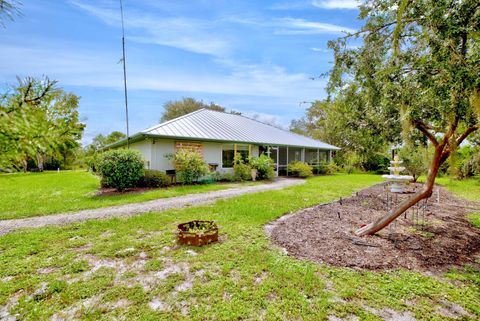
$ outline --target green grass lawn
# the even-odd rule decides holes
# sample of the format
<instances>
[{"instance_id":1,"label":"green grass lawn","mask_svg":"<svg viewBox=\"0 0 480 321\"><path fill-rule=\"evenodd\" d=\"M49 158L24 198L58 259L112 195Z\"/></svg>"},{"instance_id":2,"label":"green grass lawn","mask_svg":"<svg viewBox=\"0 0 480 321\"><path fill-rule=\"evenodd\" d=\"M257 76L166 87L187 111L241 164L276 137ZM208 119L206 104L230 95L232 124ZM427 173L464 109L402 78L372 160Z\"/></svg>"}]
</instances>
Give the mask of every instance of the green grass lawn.
<instances>
[{"instance_id":1,"label":"green grass lawn","mask_svg":"<svg viewBox=\"0 0 480 321\"><path fill-rule=\"evenodd\" d=\"M21 231L0 237L0 309L6 304L12 308L8 311L20 319L35 320L48 319L53 316L92 320L126 319L155 320L325 320L329 315L344 319L355 315L361 320L382 320L378 315L395 312L397 316L406 311L419 320L447 320L441 313L450 306L465 310L471 319L480 318L480 271L470 268L433 276L405 270L386 272L370 272L331 267L295 259L272 247L262 228L265 224L282 215L305 207L351 195L352 192L383 180L377 175L363 175L353 174L311 178L305 185L222 200L210 205L141 215L124 219L115 219ZM193 219L212 219L217 221L221 229L222 242L202 248L176 247L173 231L177 224Z\"/></svg>"},{"instance_id":2,"label":"green grass lawn","mask_svg":"<svg viewBox=\"0 0 480 321\"><path fill-rule=\"evenodd\" d=\"M184 186L177 186L152 190L144 193L102 196L95 196L100 184L99 178L85 171L63 171L57 172L6 174L0 175L0 219L6 219L21 218L87 209L145 201L160 198L178 196L186 194L225 189L239 184L219 184Z\"/></svg>"},{"instance_id":3,"label":"green grass lawn","mask_svg":"<svg viewBox=\"0 0 480 321\"><path fill-rule=\"evenodd\" d=\"M459 180L453 179L446 177L436 178L436 183L440 184L444 186L458 197L466 199L472 201L476 202L480 202L480 178L472 178L463 180ZM474 213L470 213L469 217L473 223L475 225L480 228L480 212L476 212Z\"/></svg>"}]
</instances>

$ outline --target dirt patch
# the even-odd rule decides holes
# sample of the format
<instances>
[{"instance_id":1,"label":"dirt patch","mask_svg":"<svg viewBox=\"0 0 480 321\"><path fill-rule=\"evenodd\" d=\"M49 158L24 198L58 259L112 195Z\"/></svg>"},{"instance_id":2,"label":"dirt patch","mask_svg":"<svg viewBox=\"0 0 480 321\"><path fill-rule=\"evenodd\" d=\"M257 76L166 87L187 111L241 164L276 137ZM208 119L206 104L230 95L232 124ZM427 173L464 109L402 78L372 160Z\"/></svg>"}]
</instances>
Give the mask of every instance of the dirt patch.
<instances>
[{"instance_id":1,"label":"dirt patch","mask_svg":"<svg viewBox=\"0 0 480 321\"><path fill-rule=\"evenodd\" d=\"M337 202L315 206L280 219L265 228L275 244L285 248L289 255L332 265L373 270L380 270L402 268L435 272L466 264L475 264L475 258L480 252L480 230L474 227L466 218L466 214L480 205L457 199L447 191L439 186L433 197L414 210L410 210L377 235L358 238L352 233L362 225L374 221L384 215L389 204L400 202L411 195L406 194L390 196L385 188L385 184L379 184L364 190L347 199ZM411 189L418 189L421 185L414 185ZM440 200L437 204L437 194Z\"/></svg>"}]
</instances>

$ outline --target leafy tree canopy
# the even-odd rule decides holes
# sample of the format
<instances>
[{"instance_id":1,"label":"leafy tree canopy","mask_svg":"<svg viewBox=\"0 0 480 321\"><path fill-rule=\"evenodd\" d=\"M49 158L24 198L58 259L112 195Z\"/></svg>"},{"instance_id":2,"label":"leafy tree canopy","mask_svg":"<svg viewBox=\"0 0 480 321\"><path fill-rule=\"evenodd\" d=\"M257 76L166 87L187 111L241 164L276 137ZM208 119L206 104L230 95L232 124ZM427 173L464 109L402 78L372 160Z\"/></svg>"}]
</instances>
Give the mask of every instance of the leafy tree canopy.
<instances>
[{"instance_id":1,"label":"leafy tree canopy","mask_svg":"<svg viewBox=\"0 0 480 321\"><path fill-rule=\"evenodd\" d=\"M126 138L126 134L123 133L118 131L114 131L112 132L106 136L102 134L98 134L98 135L94 137L91 144L87 146L87 153L97 152L106 146L113 143Z\"/></svg>"},{"instance_id":2,"label":"leafy tree canopy","mask_svg":"<svg viewBox=\"0 0 480 321\"><path fill-rule=\"evenodd\" d=\"M164 111L161 117L160 121L163 122L179 117L203 108L224 112L225 108L214 103L206 104L202 101L199 101L193 98L187 97L179 101L168 101L163 105Z\"/></svg>"},{"instance_id":3,"label":"leafy tree canopy","mask_svg":"<svg viewBox=\"0 0 480 321\"><path fill-rule=\"evenodd\" d=\"M335 100L339 97L349 96L352 103L348 106L359 112L374 116L379 124L383 124L381 134L388 140L394 140L396 123L402 123L402 140L418 143L429 143L433 148L427 179L422 191L392 210L383 218L357 231L358 235L373 234L385 227L405 211L419 201L431 196L435 179L441 165L469 135L479 129L480 115L480 1L474 0L366 0L361 7L360 18L366 23L358 32L328 43L334 51L335 63L330 75L328 90L330 97ZM362 40L362 45L358 47L350 45L350 40ZM354 104L355 98L363 103Z\"/></svg>"},{"instance_id":4,"label":"leafy tree canopy","mask_svg":"<svg viewBox=\"0 0 480 321\"><path fill-rule=\"evenodd\" d=\"M19 84L11 91L3 94L0 101L0 167L25 167L28 159L35 159L40 169L42 169L43 160L48 156L61 156L79 147L79 141L82 136L85 125L79 121L78 104L80 98L72 93L68 93L57 86L57 82L46 78L36 78L28 77L19 80Z\"/></svg>"}]
</instances>

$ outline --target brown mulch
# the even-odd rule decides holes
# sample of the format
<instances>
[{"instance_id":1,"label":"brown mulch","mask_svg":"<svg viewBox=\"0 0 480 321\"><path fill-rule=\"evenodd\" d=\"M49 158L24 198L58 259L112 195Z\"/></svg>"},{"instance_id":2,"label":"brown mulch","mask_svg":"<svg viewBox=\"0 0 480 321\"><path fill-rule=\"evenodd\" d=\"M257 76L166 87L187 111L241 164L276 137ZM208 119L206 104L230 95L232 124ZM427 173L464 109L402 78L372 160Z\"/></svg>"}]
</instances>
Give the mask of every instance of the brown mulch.
<instances>
[{"instance_id":1,"label":"brown mulch","mask_svg":"<svg viewBox=\"0 0 480 321\"><path fill-rule=\"evenodd\" d=\"M374 221L386 213L387 205L387 191L383 183L361 191L342 201L312 207L278 220L270 226L271 236L274 243L286 249L289 255L331 265L372 270L385 270L401 268L436 272L446 270L454 266L474 265L480 253L480 229L475 228L466 217L466 213L474 211L470 208L480 208L480 204L476 204L455 198L452 194L440 187L440 203L437 203L437 192L426 202L425 211L422 207L415 211L411 209L389 226L374 236L356 237L353 232L361 226ZM393 201L398 202L412 194L393 195ZM421 185L412 185L412 192Z\"/></svg>"},{"instance_id":2,"label":"brown mulch","mask_svg":"<svg viewBox=\"0 0 480 321\"><path fill-rule=\"evenodd\" d=\"M130 188L123 190L125 191L118 191L114 188L109 188L103 187L98 190L95 194L95 196L105 196L120 195L133 194L137 194L145 192L152 190L158 189L159 188L141 187Z\"/></svg>"}]
</instances>

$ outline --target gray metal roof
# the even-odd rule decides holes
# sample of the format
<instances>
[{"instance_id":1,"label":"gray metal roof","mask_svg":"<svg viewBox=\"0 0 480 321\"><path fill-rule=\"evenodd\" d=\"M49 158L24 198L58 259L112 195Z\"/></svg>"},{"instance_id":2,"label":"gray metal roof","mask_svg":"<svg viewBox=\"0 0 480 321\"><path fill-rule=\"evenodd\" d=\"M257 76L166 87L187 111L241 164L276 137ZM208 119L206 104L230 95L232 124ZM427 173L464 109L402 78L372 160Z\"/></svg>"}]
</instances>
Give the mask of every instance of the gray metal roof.
<instances>
[{"instance_id":1,"label":"gray metal roof","mask_svg":"<svg viewBox=\"0 0 480 321\"><path fill-rule=\"evenodd\" d=\"M292 146L332 150L338 150L338 147L272 126L244 116L205 109L199 110L144 130L132 137L132 138L139 135L146 136L214 141L236 142L280 146Z\"/></svg>"}]
</instances>

